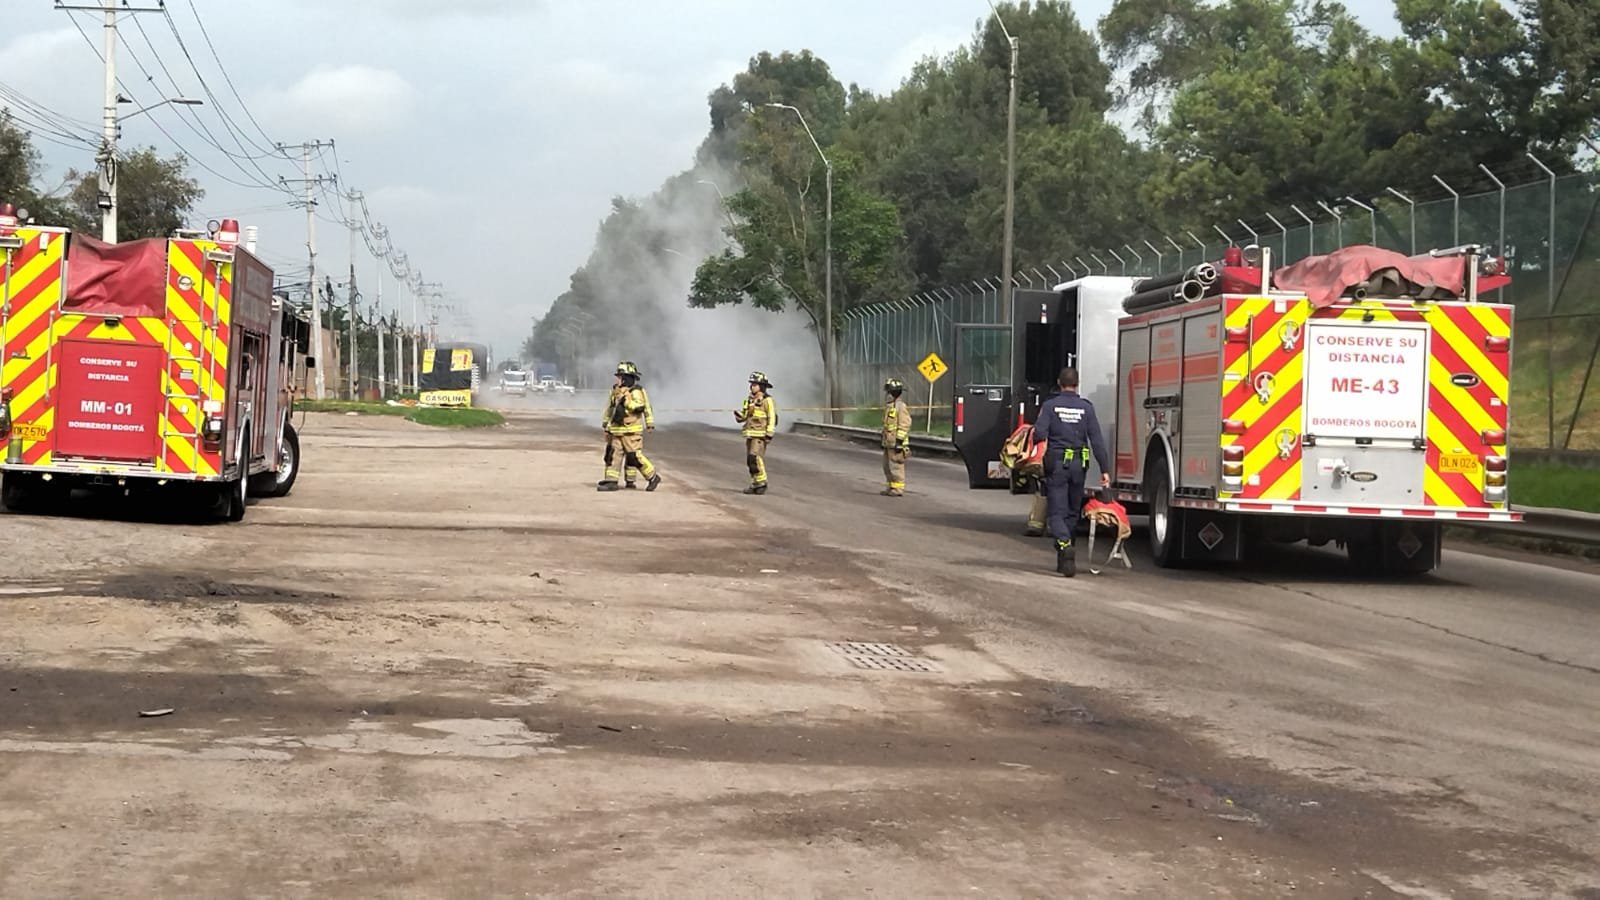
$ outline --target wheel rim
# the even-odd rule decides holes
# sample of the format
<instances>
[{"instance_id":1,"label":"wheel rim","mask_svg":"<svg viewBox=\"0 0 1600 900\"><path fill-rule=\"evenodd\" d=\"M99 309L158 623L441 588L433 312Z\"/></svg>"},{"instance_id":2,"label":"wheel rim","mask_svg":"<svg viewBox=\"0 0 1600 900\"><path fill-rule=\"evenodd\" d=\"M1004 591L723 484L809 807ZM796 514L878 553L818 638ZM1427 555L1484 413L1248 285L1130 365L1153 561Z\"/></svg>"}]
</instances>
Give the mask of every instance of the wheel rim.
<instances>
[{"instance_id":1,"label":"wheel rim","mask_svg":"<svg viewBox=\"0 0 1600 900\"><path fill-rule=\"evenodd\" d=\"M276 475L276 484L280 486L287 482L292 475L296 464L295 453L293 445L286 438L280 441L280 460Z\"/></svg>"},{"instance_id":2,"label":"wheel rim","mask_svg":"<svg viewBox=\"0 0 1600 900\"><path fill-rule=\"evenodd\" d=\"M1166 542L1169 523L1169 500L1164 484L1160 484L1161 490L1153 500L1152 505L1152 529L1157 543L1163 546Z\"/></svg>"}]
</instances>

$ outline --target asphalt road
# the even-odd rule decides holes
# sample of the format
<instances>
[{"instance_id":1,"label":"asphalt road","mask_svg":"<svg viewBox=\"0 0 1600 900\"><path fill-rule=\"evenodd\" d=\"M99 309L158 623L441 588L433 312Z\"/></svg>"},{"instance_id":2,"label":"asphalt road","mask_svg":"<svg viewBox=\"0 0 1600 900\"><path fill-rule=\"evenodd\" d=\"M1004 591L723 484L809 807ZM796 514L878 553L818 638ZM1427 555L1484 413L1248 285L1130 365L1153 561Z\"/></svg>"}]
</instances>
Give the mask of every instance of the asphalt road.
<instances>
[{"instance_id":1,"label":"asphalt road","mask_svg":"<svg viewBox=\"0 0 1600 900\"><path fill-rule=\"evenodd\" d=\"M742 441L730 429L664 425L647 442L666 479L660 491L596 494L600 439L592 417L559 419L523 403L505 428L450 432L385 417L309 416L302 436L306 467L291 497L253 504L240 525L197 525L167 506L84 499L52 516L0 520L0 896L905 896L1600 897L1600 572L1450 552L1438 576L1395 582L1353 579L1335 553L1290 549L1250 565L1207 571L1163 572L1136 546L1133 571L1060 579L1047 541L1022 537L1023 499L966 489L962 471L948 461L911 460L908 497L882 498L880 461L870 448L783 434L770 453L771 493L746 497Z\"/></svg>"},{"instance_id":2,"label":"asphalt road","mask_svg":"<svg viewBox=\"0 0 1600 900\"><path fill-rule=\"evenodd\" d=\"M966 489L964 472L948 460L912 460L905 499L880 498L881 466L872 450L829 439L784 434L770 450L771 493L741 500L762 507L765 520L809 528L821 542L870 554L877 575L900 588L908 602L961 624L984 651L1021 672L1071 685L1099 688L1236 759L1258 760L1306 785L1338 788L1356 823L1345 836L1360 851L1382 856L1383 829L1367 828L1362 817L1391 815L1443 828L1471 856L1504 861L1508 871L1568 872L1577 882L1496 882L1493 875L1475 886L1492 893L1542 893L1556 886L1600 888L1600 567L1544 566L1537 557L1501 558L1449 550L1438 573L1418 579L1380 580L1349 574L1342 552L1288 546L1259 561L1206 571L1167 571L1152 565L1136 520L1132 569L1067 580L1054 575L1050 542L1021 536L1026 498ZM686 426L657 432L650 447L668 475L676 468L742 489L742 450L734 433Z\"/></svg>"}]
</instances>

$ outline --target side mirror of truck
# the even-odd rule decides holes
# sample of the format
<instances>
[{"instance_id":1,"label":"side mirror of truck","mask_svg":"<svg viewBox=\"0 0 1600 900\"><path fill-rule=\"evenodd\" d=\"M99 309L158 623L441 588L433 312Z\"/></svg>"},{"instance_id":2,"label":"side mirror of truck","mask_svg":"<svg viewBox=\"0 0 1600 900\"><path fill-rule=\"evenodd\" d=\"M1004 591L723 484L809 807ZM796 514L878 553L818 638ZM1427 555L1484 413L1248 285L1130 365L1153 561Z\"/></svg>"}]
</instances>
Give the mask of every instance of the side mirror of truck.
<instances>
[{"instance_id":1,"label":"side mirror of truck","mask_svg":"<svg viewBox=\"0 0 1600 900\"><path fill-rule=\"evenodd\" d=\"M316 369L316 362L315 357L307 356L305 361L307 369Z\"/></svg>"}]
</instances>

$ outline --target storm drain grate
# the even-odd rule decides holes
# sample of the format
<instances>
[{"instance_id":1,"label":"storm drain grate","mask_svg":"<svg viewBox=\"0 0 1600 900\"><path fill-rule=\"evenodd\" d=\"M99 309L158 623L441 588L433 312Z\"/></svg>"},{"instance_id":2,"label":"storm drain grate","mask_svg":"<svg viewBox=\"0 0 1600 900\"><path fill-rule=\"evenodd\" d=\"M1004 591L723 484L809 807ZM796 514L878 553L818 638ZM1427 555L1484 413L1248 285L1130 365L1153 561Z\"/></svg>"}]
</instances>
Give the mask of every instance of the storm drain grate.
<instances>
[{"instance_id":1,"label":"storm drain grate","mask_svg":"<svg viewBox=\"0 0 1600 900\"><path fill-rule=\"evenodd\" d=\"M939 672L938 667L931 661L917 655L914 651L893 644L872 642L826 642L826 646L842 656L858 669L913 672Z\"/></svg>"}]
</instances>

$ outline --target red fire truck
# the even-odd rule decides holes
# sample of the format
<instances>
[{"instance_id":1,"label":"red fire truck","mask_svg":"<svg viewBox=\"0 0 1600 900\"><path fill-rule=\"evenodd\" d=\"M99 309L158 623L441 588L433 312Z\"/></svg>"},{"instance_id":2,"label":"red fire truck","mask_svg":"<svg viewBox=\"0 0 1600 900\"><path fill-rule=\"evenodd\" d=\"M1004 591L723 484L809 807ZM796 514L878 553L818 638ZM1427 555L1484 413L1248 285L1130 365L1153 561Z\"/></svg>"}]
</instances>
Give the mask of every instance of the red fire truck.
<instances>
[{"instance_id":1,"label":"red fire truck","mask_svg":"<svg viewBox=\"0 0 1600 900\"><path fill-rule=\"evenodd\" d=\"M309 325L273 294L273 272L239 243L238 223L226 219L203 231L181 231L173 237L111 244L62 228L20 224L13 209L0 205L0 248L5 254L0 285L0 439L4 439L3 502L12 511L48 511L58 507L74 488L175 491L186 487L217 517L236 521L245 515L247 496L284 496L293 487L300 461L298 438L290 420L297 351L309 339Z\"/></svg>"},{"instance_id":2,"label":"red fire truck","mask_svg":"<svg viewBox=\"0 0 1600 900\"><path fill-rule=\"evenodd\" d=\"M1047 397L1049 373L1063 365L1078 365L1116 458L1111 480L1120 500L1148 515L1151 550L1159 565L1240 560L1254 547L1273 542L1341 543L1361 568L1400 573L1429 571L1439 563L1442 525L1452 521L1516 521L1508 502L1508 428L1512 309L1479 300L1479 293L1507 284L1502 262L1467 246L1413 258L1374 247L1351 247L1273 271L1268 251L1253 247L1178 275L1144 280L1088 278L1061 285L1053 292L1019 291L1012 335L1008 326L957 326L956 445L967 461L971 486L1025 488L996 462L1005 437ZM991 380L1007 343L1015 360L1010 383L982 383L971 376L988 368Z\"/></svg>"}]
</instances>

